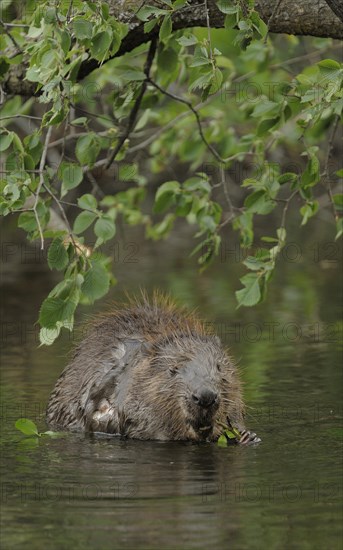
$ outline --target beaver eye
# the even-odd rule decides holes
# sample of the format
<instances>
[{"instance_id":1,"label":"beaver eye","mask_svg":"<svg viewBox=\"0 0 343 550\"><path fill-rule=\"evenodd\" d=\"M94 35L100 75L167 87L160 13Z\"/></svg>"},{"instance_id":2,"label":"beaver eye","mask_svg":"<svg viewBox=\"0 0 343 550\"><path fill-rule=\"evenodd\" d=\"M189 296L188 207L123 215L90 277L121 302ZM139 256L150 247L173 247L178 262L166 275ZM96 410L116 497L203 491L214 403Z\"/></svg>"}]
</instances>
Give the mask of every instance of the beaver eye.
<instances>
[{"instance_id":1,"label":"beaver eye","mask_svg":"<svg viewBox=\"0 0 343 550\"><path fill-rule=\"evenodd\" d=\"M170 375L175 376L176 372L176 369L172 368L169 368L169 371Z\"/></svg>"},{"instance_id":2,"label":"beaver eye","mask_svg":"<svg viewBox=\"0 0 343 550\"><path fill-rule=\"evenodd\" d=\"M221 371L221 366L218 362L216 365L218 371Z\"/></svg>"}]
</instances>

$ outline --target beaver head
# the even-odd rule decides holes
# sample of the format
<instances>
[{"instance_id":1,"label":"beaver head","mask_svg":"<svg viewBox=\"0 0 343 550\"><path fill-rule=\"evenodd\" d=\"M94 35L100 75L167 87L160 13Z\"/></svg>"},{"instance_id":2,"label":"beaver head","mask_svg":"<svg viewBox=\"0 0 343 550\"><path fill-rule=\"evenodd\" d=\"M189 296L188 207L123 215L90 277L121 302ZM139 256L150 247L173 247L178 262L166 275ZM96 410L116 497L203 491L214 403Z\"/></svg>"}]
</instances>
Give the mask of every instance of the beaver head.
<instances>
[{"instance_id":1,"label":"beaver head","mask_svg":"<svg viewBox=\"0 0 343 550\"><path fill-rule=\"evenodd\" d=\"M165 405L163 423L168 422L175 437L195 440L216 439L222 430L220 424L227 424L228 417L236 422L241 420L243 405L239 397L239 385L234 366L224 350L217 336L188 335L173 337L159 344L153 361L155 374L153 386L158 389L157 404L162 397ZM170 396L167 402L167 392Z\"/></svg>"}]
</instances>

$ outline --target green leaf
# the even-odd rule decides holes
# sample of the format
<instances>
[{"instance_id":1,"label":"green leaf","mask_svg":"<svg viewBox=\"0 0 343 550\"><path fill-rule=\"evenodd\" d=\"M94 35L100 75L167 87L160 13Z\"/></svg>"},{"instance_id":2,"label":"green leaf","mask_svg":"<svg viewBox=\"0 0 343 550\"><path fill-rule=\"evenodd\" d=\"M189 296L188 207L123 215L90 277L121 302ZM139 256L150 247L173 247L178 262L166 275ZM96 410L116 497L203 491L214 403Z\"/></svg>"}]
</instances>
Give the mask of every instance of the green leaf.
<instances>
[{"instance_id":1,"label":"green leaf","mask_svg":"<svg viewBox=\"0 0 343 550\"><path fill-rule=\"evenodd\" d=\"M263 236L262 238L261 236L261 240L265 242L274 243L278 243L278 239L274 238L276 237Z\"/></svg>"},{"instance_id":2,"label":"green leaf","mask_svg":"<svg viewBox=\"0 0 343 550\"><path fill-rule=\"evenodd\" d=\"M239 8L238 7L237 5L233 5L233 4L232 0L218 0L217 2L217 6L220 11L225 14L232 14L237 12Z\"/></svg>"},{"instance_id":3,"label":"green leaf","mask_svg":"<svg viewBox=\"0 0 343 550\"><path fill-rule=\"evenodd\" d=\"M86 126L88 120L87 117L79 117L73 120L69 123L73 126Z\"/></svg>"},{"instance_id":4,"label":"green leaf","mask_svg":"<svg viewBox=\"0 0 343 550\"><path fill-rule=\"evenodd\" d=\"M176 40L180 45L185 46L190 46L195 44L199 41L198 40L193 34L188 34L181 37L176 39Z\"/></svg>"},{"instance_id":5,"label":"green leaf","mask_svg":"<svg viewBox=\"0 0 343 550\"><path fill-rule=\"evenodd\" d=\"M111 34L107 31L101 31L94 36L92 40L90 49L92 57L99 61L103 61L111 45L112 39Z\"/></svg>"},{"instance_id":6,"label":"green leaf","mask_svg":"<svg viewBox=\"0 0 343 550\"><path fill-rule=\"evenodd\" d=\"M8 63L7 58L2 56L0 58L0 78L6 74L10 66L10 63Z\"/></svg>"},{"instance_id":7,"label":"green leaf","mask_svg":"<svg viewBox=\"0 0 343 550\"><path fill-rule=\"evenodd\" d=\"M179 61L178 53L171 47L166 47L159 51L157 61L158 66L158 70L169 75L173 73L177 66Z\"/></svg>"},{"instance_id":8,"label":"green leaf","mask_svg":"<svg viewBox=\"0 0 343 550\"><path fill-rule=\"evenodd\" d=\"M155 27L158 21L158 20L156 17L155 19L151 19L151 20L144 23L144 33L147 34Z\"/></svg>"},{"instance_id":9,"label":"green leaf","mask_svg":"<svg viewBox=\"0 0 343 550\"><path fill-rule=\"evenodd\" d=\"M82 182L83 178L83 172L81 166L77 165L78 164L72 163L62 162L59 172L60 176L62 180L61 197L67 194L68 191L78 186Z\"/></svg>"},{"instance_id":10,"label":"green leaf","mask_svg":"<svg viewBox=\"0 0 343 550\"><path fill-rule=\"evenodd\" d=\"M320 67L319 68L331 71L336 71L341 69L341 64L331 59L327 59L319 62L316 64Z\"/></svg>"},{"instance_id":11,"label":"green leaf","mask_svg":"<svg viewBox=\"0 0 343 550\"><path fill-rule=\"evenodd\" d=\"M260 260L253 256L248 256L246 260L243 262L245 266L249 269L253 271L258 271L262 269L263 269L265 264Z\"/></svg>"},{"instance_id":12,"label":"green leaf","mask_svg":"<svg viewBox=\"0 0 343 550\"><path fill-rule=\"evenodd\" d=\"M69 257L62 238L57 236L52 242L49 248L48 255L48 264L51 269L62 270L66 268L69 262Z\"/></svg>"},{"instance_id":13,"label":"green leaf","mask_svg":"<svg viewBox=\"0 0 343 550\"><path fill-rule=\"evenodd\" d=\"M159 37L161 41L161 42L165 43L171 34L172 30L172 22L171 17L170 15L166 15L163 20L159 31Z\"/></svg>"},{"instance_id":14,"label":"green leaf","mask_svg":"<svg viewBox=\"0 0 343 550\"><path fill-rule=\"evenodd\" d=\"M277 115L279 114L281 108L281 104L274 102L262 97L261 100L256 105L252 114L250 115L253 117L259 117L267 115L272 115L267 118L274 118L273 115Z\"/></svg>"},{"instance_id":15,"label":"green leaf","mask_svg":"<svg viewBox=\"0 0 343 550\"><path fill-rule=\"evenodd\" d=\"M116 229L114 221L108 216L105 215L98 219L94 227L94 232L97 237L103 242L107 241L115 236Z\"/></svg>"},{"instance_id":16,"label":"green leaf","mask_svg":"<svg viewBox=\"0 0 343 550\"><path fill-rule=\"evenodd\" d=\"M289 172L287 172L282 174L278 177L278 181L280 185L282 185L286 183L293 183L298 180L298 175L295 173Z\"/></svg>"},{"instance_id":17,"label":"green leaf","mask_svg":"<svg viewBox=\"0 0 343 550\"><path fill-rule=\"evenodd\" d=\"M24 212L22 213L21 213L18 219L18 226L28 232L31 232L37 229L37 221L34 212Z\"/></svg>"},{"instance_id":18,"label":"green leaf","mask_svg":"<svg viewBox=\"0 0 343 550\"><path fill-rule=\"evenodd\" d=\"M77 234L80 234L84 232L93 222L97 217L97 215L95 212L83 211L76 218L74 222L73 228L73 232Z\"/></svg>"},{"instance_id":19,"label":"green leaf","mask_svg":"<svg viewBox=\"0 0 343 550\"><path fill-rule=\"evenodd\" d=\"M78 139L76 146L75 153L77 158L81 165L87 165L91 167L95 162L100 150L100 141L97 136L93 133L89 133L88 135L82 136Z\"/></svg>"},{"instance_id":20,"label":"green leaf","mask_svg":"<svg viewBox=\"0 0 343 550\"><path fill-rule=\"evenodd\" d=\"M319 205L318 201L310 201L302 207L300 208L300 212L303 217L301 225L305 225L307 223L308 219L315 215L316 212L318 211Z\"/></svg>"},{"instance_id":21,"label":"green leaf","mask_svg":"<svg viewBox=\"0 0 343 550\"><path fill-rule=\"evenodd\" d=\"M137 177L138 169L137 164L133 163L131 164L121 164L119 167L118 179L121 181L135 181L136 177Z\"/></svg>"},{"instance_id":22,"label":"green leaf","mask_svg":"<svg viewBox=\"0 0 343 550\"><path fill-rule=\"evenodd\" d=\"M216 67L213 72L212 74L210 86L208 90L208 94L211 95L216 93L221 87L223 79L223 75L219 68Z\"/></svg>"},{"instance_id":23,"label":"green leaf","mask_svg":"<svg viewBox=\"0 0 343 550\"><path fill-rule=\"evenodd\" d=\"M7 133L4 133L0 135L0 152L5 151L11 145L13 138L13 133L11 132Z\"/></svg>"},{"instance_id":24,"label":"green leaf","mask_svg":"<svg viewBox=\"0 0 343 550\"><path fill-rule=\"evenodd\" d=\"M24 418L19 418L15 423L15 427L24 434L27 435L31 435L40 436L38 429L35 423L32 421L28 419Z\"/></svg>"},{"instance_id":25,"label":"green leaf","mask_svg":"<svg viewBox=\"0 0 343 550\"><path fill-rule=\"evenodd\" d=\"M190 178L183 183L183 186L186 191L192 192L196 191L200 193L202 195L209 195L211 192L211 186L208 181L207 179L203 179L202 177L196 176L198 177L194 177Z\"/></svg>"},{"instance_id":26,"label":"green leaf","mask_svg":"<svg viewBox=\"0 0 343 550\"><path fill-rule=\"evenodd\" d=\"M159 213L164 211L168 208L175 203L175 200L180 191L180 186L179 182L175 181L169 181L161 185L157 191L155 197L154 212Z\"/></svg>"},{"instance_id":27,"label":"green leaf","mask_svg":"<svg viewBox=\"0 0 343 550\"><path fill-rule=\"evenodd\" d=\"M265 190L258 190L249 195L245 200L244 203L249 212L253 213L262 214L267 214L271 212L275 207L275 203L269 199L267 195Z\"/></svg>"},{"instance_id":28,"label":"green leaf","mask_svg":"<svg viewBox=\"0 0 343 550\"><path fill-rule=\"evenodd\" d=\"M201 76L194 81L189 85L189 91L191 92L198 88L203 90L203 89L211 87L213 74L212 71Z\"/></svg>"},{"instance_id":29,"label":"green leaf","mask_svg":"<svg viewBox=\"0 0 343 550\"><path fill-rule=\"evenodd\" d=\"M64 29L60 32L60 36L61 46L64 53L66 56L69 51L71 44L71 37L68 31Z\"/></svg>"},{"instance_id":30,"label":"green leaf","mask_svg":"<svg viewBox=\"0 0 343 550\"><path fill-rule=\"evenodd\" d=\"M341 211L343 210L343 194L337 194L333 195L333 201L336 208L336 210Z\"/></svg>"},{"instance_id":31,"label":"green leaf","mask_svg":"<svg viewBox=\"0 0 343 550\"><path fill-rule=\"evenodd\" d=\"M195 34L187 34L183 36L180 36L182 37L176 39L176 43L177 42L182 46L193 46L193 45L198 43L198 40L196 36L193 35Z\"/></svg>"},{"instance_id":32,"label":"green leaf","mask_svg":"<svg viewBox=\"0 0 343 550\"><path fill-rule=\"evenodd\" d=\"M58 438L65 437L66 434L62 432L56 432L49 430L44 432L43 432L39 435L44 436L48 436L54 438Z\"/></svg>"},{"instance_id":33,"label":"green leaf","mask_svg":"<svg viewBox=\"0 0 343 550\"><path fill-rule=\"evenodd\" d=\"M95 197L93 195L89 194L85 194L80 197L79 197L77 201L80 208L94 210L97 208L97 201Z\"/></svg>"},{"instance_id":34,"label":"green leaf","mask_svg":"<svg viewBox=\"0 0 343 550\"><path fill-rule=\"evenodd\" d=\"M226 438L232 440L236 439L236 437L235 433L230 430L226 429L224 433L225 433Z\"/></svg>"},{"instance_id":35,"label":"green leaf","mask_svg":"<svg viewBox=\"0 0 343 550\"><path fill-rule=\"evenodd\" d=\"M62 325L60 325L53 329L48 329L44 327L40 329L39 338L41 345L52 345L54 342L58 337L59 336Z\"/></svg>"},{"instance_id":36,"label":"green leaf","mask_svg":"<svg viewBox=\"0 0 343 550\"><path fill-rule=\"evenodd\" d=\"M228 445L227 438L223 434L218 438L217 442L218 446L227 447Z\"/></svg>"},{"instance_id":37,"label":"green leaf","mask_svg":"<svg viewBox=\"0 0 343 550\"><path fill-rule=\"evenodd\" d=\"M260 301L261 297L259 282L259 276L255 273L249 273L240 279L245 288L244 288L235 292L238 303L238 307L243 306L250 307L256 305Z\"/></svg>"},{"instance_id":38,"label":"green leaf","mask_svg":"<svg viewBox=\"0 0 343 550\"><path fill-rule=\"evenodd\" d=\"M118 68L118 69L123 72L120 72L121 79L122 78L127 81L142 81L146 79L146 76L144 72L136 67L132 66L127 66L123 65L119 67Z\"/></svg>"},{"instance_id":39,"label":"green leaf","mask_svg":"<svg viewBox=\"0 0 343 550\"><path fill-rule=\"evenodd\" d=\"M261 120L261 121L258 126L257 131L257 136L261 136L265 134L278 124L279 120L280 122L280 117L276 117L274 118Z\"/></svg>"},{"instance_id":40,"label":"green leaf","mask_svg":"<svg viewBox=\"0 0 343 550\"><path fill-rule=\"evenodd\" d=\"M53 24L56 22L57 16L57 12L56 8L52 7L45 7L45 9L42 13L44 20L47 24Z\"/></svg>"},{"instance_id":41,"label":"green leaf","mask_svg":"<svg viewBox=\"0 0 343 550\"><path fill-rule=\"evenodd\" d=\"M40 310L39 321L40 325L49 329L55 329L58 322L68 320L72 318L78 302L77 298L77 294L75 292L71 292L69 296L64 300L61 298L46 298L43 303Z\"/></svg>"},{"instance_id":42,"label":"green leaf","mask_svg":"<svg viewBox=\"0 0 343 550\"><path fill-rule=\"evenodd\" d=\"M77 39L88 39L92 37L93 30L93 26L91 22L87 20L81 18L73 20L73 24L74 32Z\"/></svg>"},{"instance_id":43,"label":"green leaf","mask_svg":"<svg viewBox=\"0 0 343 550\"><path fill-rule=\"evenodd\" d=\"M151 6L148 5L143 7L135 14L137 18L144 22L148 20L151 15L157 16L161 15L165 15L169 13L169 11Z\"/></svg>"},{"instance_id":44,"label":"green leaf","mask_svg":"<svg viewBox=\"0 0 343 550\"><path fill-rule=\"evenodd\" d=\"M102 297L108 292L110 283L110 274L101 262L93 262L91 268L85 273L84 281L81 287L82 292L91 302Z\"/></svg>"},{"instance_id":45,"label":"green leaf","mask_svg":"<svg viewBox=\"0 0 343 550\"><path fill-rule=\"evenodd\" d=\"M167 214L163 220L159 223L151 227L147 226L147 237L156 240L166 237L170 232L173 226L176 217L172 214Z\"/></svg>"}]
</instances>

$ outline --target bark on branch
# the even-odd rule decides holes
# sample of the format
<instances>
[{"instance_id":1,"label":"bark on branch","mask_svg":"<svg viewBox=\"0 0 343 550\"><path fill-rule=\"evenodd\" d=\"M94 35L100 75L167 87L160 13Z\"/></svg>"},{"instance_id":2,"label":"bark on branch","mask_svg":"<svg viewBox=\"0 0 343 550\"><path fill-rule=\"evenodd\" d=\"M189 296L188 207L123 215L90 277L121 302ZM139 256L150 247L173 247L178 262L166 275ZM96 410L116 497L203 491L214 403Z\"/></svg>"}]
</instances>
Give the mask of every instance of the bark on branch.
<instances>
[{"instance_id":1,"label":"bark on branch","mask_svg":"<svg viewBox=\"0 0 343 550\"><path fill-rule=\"evenodd\" d=\"M341 0L302 0L283 0L277 5L274 0L256 0L255 7L263 19L269 26L270 32L300 35L310 35L320 37L343 38L343 23L340 18L342 14ZM129 23L129 32L123 41L116 57L120 56L132 50L141 44L150 40L157 33L155 29L148 35L144 33L143 24L135 18L134 14L143 3L141 0L109 0L110 9L113 14L121 20ZM173 17L173 26L174 30L199 26L207 26L206 13L203 0L189 0L190 7L181 10ZM25 80L26 66L22 65L18 66L14 65L6 75L2 84L3 91L8 94L15 94L27 96L35 95L36 85ZM211 28L223 28L225 16L217 9L216 0L207 0ZM96 60L87 60L81 65L78 76L79 81L83 79L100 65ZM155 4L154 0L150 0L148 4Z\"/></svg>"}]
</instances>

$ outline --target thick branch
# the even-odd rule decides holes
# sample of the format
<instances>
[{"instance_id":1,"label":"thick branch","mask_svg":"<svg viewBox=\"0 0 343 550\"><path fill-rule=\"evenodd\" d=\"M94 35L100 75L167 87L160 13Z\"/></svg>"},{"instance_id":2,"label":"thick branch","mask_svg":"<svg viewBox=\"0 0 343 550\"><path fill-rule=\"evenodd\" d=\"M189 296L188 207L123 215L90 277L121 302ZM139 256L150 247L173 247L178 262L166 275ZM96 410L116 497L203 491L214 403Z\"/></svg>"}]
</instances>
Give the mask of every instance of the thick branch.
<instances>
[{"instance_id":1,"label":"thick branch","mask_svg":"<svg viewBox=\"0 0 343 550\"><path fill-rule=\"evenodd\" d=\"M338 18L343 22L343 5L342 0L326 0L326 3L330 6L331 10L335 13Z\"/></svg>"},{"instance_id":2,"label":"thick branch","mask_svg":"<svg viewBox=\"0 0 343 550\"><path fill-rule=\"evenodd\" d=\"M343 24L339 17L342 10L340 0L317 0L314 4L313 0L282 0L275 10L275 0L256 0L256 8L265 22L269 24L270 32L300 35L308 35L343 39ZM116 58L132 50L141 44L150 41L157 32L156 28L149 34L144 33L143 24L134 17L134 13L143 2L140 0L109 0L111 13L123 21L128 22L130 30L124 39L119 50L116 54ZM190 6L184 8L175 14L173 18L173 30L198 26L202 27L207 26L207 12L204 8L204 0L189 0ZM30 96L35 95L36 84L25 80L26 67L22 65L13 65L5 76L2 85L4 93ZM209 22L212 28L223 28L225 16L217 9L216 0L207 0ZM78 76L78 80L82 80L100 65L96 60L87 60L81 65ZM149 4L154 4L154 0L150 0Z\"/></svg>"}]
</instances>

